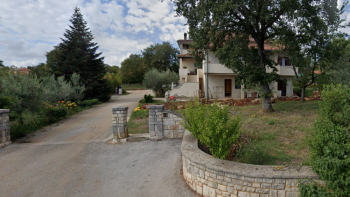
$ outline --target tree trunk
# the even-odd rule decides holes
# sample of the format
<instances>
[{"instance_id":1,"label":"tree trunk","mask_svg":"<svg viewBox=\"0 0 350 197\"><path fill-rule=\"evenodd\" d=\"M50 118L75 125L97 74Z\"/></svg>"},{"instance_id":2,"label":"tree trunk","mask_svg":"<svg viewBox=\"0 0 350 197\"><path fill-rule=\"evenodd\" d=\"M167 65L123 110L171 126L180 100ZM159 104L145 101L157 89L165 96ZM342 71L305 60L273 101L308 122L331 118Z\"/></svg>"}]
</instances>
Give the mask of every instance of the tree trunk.
<instances>
[{"instance_id":1,"label":"tree trunk","mask_svg":"<svg viewBox=\"0 0 350 197\"><path fill-rule=\"evenodd\" d=\"M271 102L271 92L269 86L269 84L267 83L261 83L262 97L262 110L265 112L273 112L273 110Z\"/></svg>"},{"instance_id":2,"label":"tree trunk","mask_svg":"<svg viewBox=\"0 0 350 197\"><path fill-rule=\"evenodd\" d=\"M305 87L302 87L301 90L301 102L305 102Z\"/></svg>"}]
</instances>

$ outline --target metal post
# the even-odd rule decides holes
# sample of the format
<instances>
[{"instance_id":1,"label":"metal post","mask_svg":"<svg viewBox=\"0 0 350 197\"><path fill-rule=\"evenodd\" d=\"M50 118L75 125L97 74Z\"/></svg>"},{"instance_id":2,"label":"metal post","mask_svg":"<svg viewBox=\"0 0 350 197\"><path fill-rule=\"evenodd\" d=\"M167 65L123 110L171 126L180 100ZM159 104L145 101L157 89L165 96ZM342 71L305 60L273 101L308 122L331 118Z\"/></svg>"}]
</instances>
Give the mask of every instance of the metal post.
<instances>
[{"instance_id":1,"label":"metal post","mask_svg":"<svg viewBox=\"0 0 350 197\"><path fill-rule=\"evenodd\" d=\"M209 90L208 86L209 88L208 83L208 48L207 50L206 53L207 51L206 64L206 100L210 99L209 98Z\"/></svg>"}]
</instances>

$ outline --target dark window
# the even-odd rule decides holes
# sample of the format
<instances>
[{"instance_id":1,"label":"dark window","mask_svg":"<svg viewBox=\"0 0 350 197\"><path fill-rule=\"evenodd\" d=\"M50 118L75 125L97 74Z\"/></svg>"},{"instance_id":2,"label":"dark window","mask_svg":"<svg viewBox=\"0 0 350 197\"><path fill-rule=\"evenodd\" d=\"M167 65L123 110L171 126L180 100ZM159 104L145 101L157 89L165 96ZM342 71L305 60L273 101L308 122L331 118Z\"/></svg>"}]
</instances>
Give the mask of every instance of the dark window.
<instances>
[{"instance_id":1,"label":"dark window","mask_svg":"<svg viewBox=\"0 0 350 197\"><path fill-rule=\"evenodd\" d=\"M189 49L189 45L187 44L183 44L183 49Z\"/></svg>"},{"instance_id":2,"label":"dark window","mask_svg":"<svg viewBox=\"0 0 350 197\"><path fill-rule=\"evenodd\" d=\"M235 78L235 89L241 89L241 81L239 80L237 79L239 78Z\"/></svg>"},{"instance_id":3,"label":"dark window","mask_svg":"<svg viewBox=\"0 0 350 197\"><path fill-rule=\"evenodd\" d=\"M278 57L278 65L283 66L291 66L291 62L289 58L290 57Z\"/></svg>"},{"instance_id":4,"label":"dark window","mask_svg":"<svg viewBox=\"0 0 350 197\"><path fill-rule=\"evenodd\" d=\"M163 117L168 117L168 113L163 113Z\"/></svg>"}]
</instances>

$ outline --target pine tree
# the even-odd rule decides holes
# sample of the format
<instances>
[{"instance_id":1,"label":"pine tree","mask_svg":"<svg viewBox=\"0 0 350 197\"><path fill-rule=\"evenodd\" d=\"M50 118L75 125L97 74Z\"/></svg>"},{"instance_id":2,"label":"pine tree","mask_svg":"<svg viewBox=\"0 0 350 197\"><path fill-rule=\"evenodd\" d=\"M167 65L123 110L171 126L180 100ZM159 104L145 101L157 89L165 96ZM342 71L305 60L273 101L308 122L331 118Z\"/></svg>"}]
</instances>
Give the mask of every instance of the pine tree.
<instances>
[{"instance_id":1,"label":"pine tree","mask_svg":"<svg viewBox=\"0 0 350 197\"><path fill-rule=\"evenodd\" d=\"M54 61L51 61L52 70L56 77L64 75L67 80L70 80L72 74L75 73L80 74L81 78L81 82L85 85L86 89L84 99L91 99L96 98L101 101L105 101L109 100L111 91L111 86L106 79L103 78L106 72L105 65L103 61L104 57L100 57L101 53L96 52L98 48L97 43L93 43L93 35L87 26L87 22L84 20L79 8L74 8L74 13L70 20L71 24L64 34L65 38L61 38L62 42L54 50L54 54L52 51Z\"/></svg>"}]
</instances>

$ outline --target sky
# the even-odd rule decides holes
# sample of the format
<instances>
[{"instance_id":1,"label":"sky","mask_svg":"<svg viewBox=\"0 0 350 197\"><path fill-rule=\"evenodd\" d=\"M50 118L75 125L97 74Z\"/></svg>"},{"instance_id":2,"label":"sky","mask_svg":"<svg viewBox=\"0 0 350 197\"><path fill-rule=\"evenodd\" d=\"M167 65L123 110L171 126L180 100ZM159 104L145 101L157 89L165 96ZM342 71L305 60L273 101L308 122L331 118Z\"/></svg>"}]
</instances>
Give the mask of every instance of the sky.
<instances>
[{"instance_id":1,"label":"sky","mask_svg":"<svg viewBox=\"0 0 350 197\"><path fill-rule=\"evenodd\" d=\"M178 47L176 41L183 38L183 34L189 30L186 25L186 19L182 17L175 17L174 4L169 0L131 0L0 0L0 60L3 60L6 66L14 65L18 67L25 67L47 62L45 54L53 49L53 47L60 43L66 29L68 29L70 24L69 20L72 16L74 7L79 7L89 27L95 38L94 42L98 43L99 47L99 51L105 59L105 64L120 66L121 62L131 54L140 54L143 49L153 44L169 41L174 47ZM350 23L350 6L347 6L346 11L341 17ZM343 29L343 31L350 34L350 28ZM338 7L343 3L344 0L338 0Z\"/></svg>"},{"instance_id":2,"label":"sky","mask_svg":"<svg viewBox=\"0 0 350 197\"><path fill-rule=\"evenodd\" d=\"M25 67L47 62L45 54L53 49L53 47L60 43L66 29L68 29L70 24L69 20L73 14L73 10L75 6L79 7L95 39L93 40L99 45L99 49L107 64L120 66L121 62L131 54L140 54L143 49L153 44L160 43L164 41L168 41L177 47L176 40L183 38L183 34L189 29L186 25L186 19L182 17L175 17L175 8L169 0L159 1L161 0L121 0L117 1L113 0L0 0L0 60L4 60L4 65L9 66L14 65L18 67Z\"/></svg>"}]
</instances>

